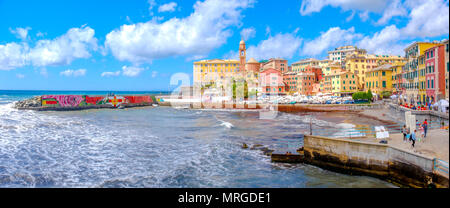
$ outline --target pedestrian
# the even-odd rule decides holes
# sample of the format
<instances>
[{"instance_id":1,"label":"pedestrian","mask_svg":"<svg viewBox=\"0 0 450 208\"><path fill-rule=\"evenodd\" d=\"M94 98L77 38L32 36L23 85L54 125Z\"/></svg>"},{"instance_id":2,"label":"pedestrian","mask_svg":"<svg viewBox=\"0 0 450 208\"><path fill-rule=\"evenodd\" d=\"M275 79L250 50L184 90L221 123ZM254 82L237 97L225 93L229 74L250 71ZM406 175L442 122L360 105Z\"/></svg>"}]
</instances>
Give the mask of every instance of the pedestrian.
<instances>
[{"instance_id":1,"label":"pedestrian","mask_svg":"<svg viewBox=\"0 0 450 208\"><path fill-rule=\"evenodd\" d=\"M424 129L424 137L425 139L427 135L428 125L427 119L425 119L422 125L422 126Z\"/></svg>"},{"instance_id":2,"label":"pedestrian","mask_svg":"<svg viewBox=\"0 0 450 208\"><path fill-rule=\"evenodd\" d=\"M416 139L416 131L418 130L414 130L414 131L412 134L411 132L410 139L412 142L412 147L414 147Z\"/></svg>"},{"instance_id":3,"label":"pedestrian","mask_svg":"<svg viewBox=\"0 0 450 208\"><path fill-rule=\"evenodd\" d=\"M420 123L417 119L416 121L416 129L419 129L420 127Z\"/></svg>"},{"instance_id":4,"label":"pedestrian","mask_svg":"<svg viewBox=\"0 0 450 208\"><path fill-rule=\"evenodd\" d=\"M407 128L405 124L402 129L403 136L403 140L404 142L407 141L406 138L407 132Z\"/></svg>"}]
</instances>

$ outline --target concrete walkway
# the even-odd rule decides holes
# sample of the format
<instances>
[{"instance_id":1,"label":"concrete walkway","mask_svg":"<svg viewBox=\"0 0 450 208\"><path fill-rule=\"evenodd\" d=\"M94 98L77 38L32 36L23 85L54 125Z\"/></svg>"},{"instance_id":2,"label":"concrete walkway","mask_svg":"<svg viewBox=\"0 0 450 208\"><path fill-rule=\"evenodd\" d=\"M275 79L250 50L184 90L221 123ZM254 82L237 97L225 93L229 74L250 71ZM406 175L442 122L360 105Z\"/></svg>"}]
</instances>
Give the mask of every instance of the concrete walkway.
<instances>
[{"instance_id":1,"label":"concrete walkway","mask_svg":"<svg viewBox=\"0 0 450 208\"><path fill-rule=\"evenodd\" d=\"M416 141L414 149L412 146L412 142L403 142L403 134L394 134L390 135L390 139L388 141L389 144L393 146L398 148L405 149L434 158L438 158L447 162L449 162L449 131L441 129L434 129L429 131L427 137L423 140L420 135L419 137L421 141Z\"/></svg>"},{"instance_id":2,"label":"concrete walkway","mask_svg":"<svg viewBox=\"0 0 450 208\"><path fill-rule=\"evenodd\" d=\"M434 158L438 158L447 162L449 162L449 131L441 129L433 129L429 130L426 140L421 139L421 141L416 141L414 149L412 146L412 142L403 142L403 134L390 134L390 138L387 139L389 145L401 149L420 154L430 157ZM370 142L378 143L382 140L374 138L359 138L355 140Z\"/></svg>"}]
</instances>

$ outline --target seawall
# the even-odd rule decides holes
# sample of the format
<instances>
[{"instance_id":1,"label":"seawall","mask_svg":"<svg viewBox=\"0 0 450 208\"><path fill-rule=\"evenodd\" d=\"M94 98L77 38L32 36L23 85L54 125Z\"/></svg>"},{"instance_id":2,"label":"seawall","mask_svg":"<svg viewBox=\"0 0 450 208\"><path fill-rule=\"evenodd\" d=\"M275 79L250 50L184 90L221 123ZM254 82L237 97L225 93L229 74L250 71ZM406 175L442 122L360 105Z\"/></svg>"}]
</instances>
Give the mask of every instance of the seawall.
<instances>
[{"instance_id":1,"label":"seawall","mask_svg":"<svg viewBox=\"0 0 450 208\"><path fill-rule=\"evenodd\" d=\"M255 104L241 104L231 103L229 104L224 102L214 103L187 102L179 101L178 102L158 101L159 105L163 106L182 107L186 107L196 109L268 109L273 105L275 110L282 112L337 112L341 111L342 112L355 111L355 112L368 109L378 109L383 108L383 104L265 104L261 103Z\"/></svg>"},{"instance_id":2,"label":"seawall","mask_svg":"<svg viewBox=\"0 0 450 208\"><path fill-rule=\"evenodd\" d=\"M304 162L335 171L350 174L367 175L383 179L401 186L421 188L426 187L444 187L448 188L448 178L434 171L435 159L390 146L387 144L381 144L357 141L353 141L346 139L331 138L306 135L304 137Z\"/></svg>"}]
</instances>

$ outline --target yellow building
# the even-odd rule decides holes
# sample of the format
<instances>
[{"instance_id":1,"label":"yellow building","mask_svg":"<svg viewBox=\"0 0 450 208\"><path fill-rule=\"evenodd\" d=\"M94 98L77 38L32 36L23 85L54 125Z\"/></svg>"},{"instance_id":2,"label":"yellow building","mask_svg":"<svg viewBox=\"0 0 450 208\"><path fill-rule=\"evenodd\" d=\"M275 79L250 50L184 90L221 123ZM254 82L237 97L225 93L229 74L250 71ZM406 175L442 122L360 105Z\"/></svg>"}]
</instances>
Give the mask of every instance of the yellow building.
<instances>
[{"instance_id":1,"label":"yellow building","mask_svg":"<svg viewBox=\"0 0 450 208\"><path fill-rule=\"evenodd\" d=\"M194 84L198 84L205 85L210 83L214 83L219 84L215 86L226 85L225 82L228 79L232 79L236 77L239 73L240 65L238 60L226 60L214 59L212 60L205 60L194 62L193 76Z\"/></svg>"},{"instance_id":2,"label":"yellow building","mask_svg":"<svg viewBox=\"0 0 450 208\"><path fill-rule=\"evenodd\" d=\"M384 64L374 69L368 70L365 75L366 79L366 89L370 89L373 93L379 94L380 96L383 91L387 91L391 92L393 91L392 72L393 66L390 64Z\"/></svg>"},{"instance_id":3,"label":"yellow building","mask_svg":"<svg viewBox=\"0 0 450 208\"><path fill-rule=\"evenodd\" d=\"M367 71L374 69L384 64L389 64L393 65L407 62L406 59L400 56L384 55L361 54L356 54L356 53L347 57L345 61L346 69L347 70L352 72L358 76L360 85L358 86L362 91L366 87L365 82L366 77L365 76Z\"/></svg>"},{"instance_id":4,"label":"yellow building","mask_svg":"<svg viewBox=\"0 0 450 208\"><path fill-rule=\"evenodd\" d=\"M403 75L402 77L403 70L402 70L405 63L397 63L399 64L394 64L392 67L392 84L393 92L397 93L401 93L403 90L404 89L402 84L403 82Z\"/></svg>"},{"instance_id":5,"label":"yellow building","mask_svg":"<svg viewBox=\"0 0 450 208\"><path fill-rule=\"evenodd\" d=\"M357 85L358 87L358 79L356 75L351 72L347 71L336 71L327 75L326 76L325 74L320 86L322 92L327 93L332 93L335 95L341 95L341 94L357 92L358 90Z\"/></svg>"},{"instance_id":6,"label":"yellow building","mask_svg":"<svg viewBox=\"0 0 450 208\"><path fill-rule=\"evenodd\" d=\"M334 73L342 72L342 70L341 65L337 62L332 62L325 65L322 65L321 68L322 68L322 72L324 76Z\"/></svg>"},{"instance_id":7,"label":"yellow building","mask_svg":"<svg viewBox=\"0 0 450 208\"><path fill-rule=\"evenodd\" d=\"M426 75L425 77L426 73L425 68L426 68L425 59L425 54L418 56L419 65L418 66L418 86L419 84L418 91L418 101L421 101L422 103L426 103Z\"/></svg>"}]
</instances>

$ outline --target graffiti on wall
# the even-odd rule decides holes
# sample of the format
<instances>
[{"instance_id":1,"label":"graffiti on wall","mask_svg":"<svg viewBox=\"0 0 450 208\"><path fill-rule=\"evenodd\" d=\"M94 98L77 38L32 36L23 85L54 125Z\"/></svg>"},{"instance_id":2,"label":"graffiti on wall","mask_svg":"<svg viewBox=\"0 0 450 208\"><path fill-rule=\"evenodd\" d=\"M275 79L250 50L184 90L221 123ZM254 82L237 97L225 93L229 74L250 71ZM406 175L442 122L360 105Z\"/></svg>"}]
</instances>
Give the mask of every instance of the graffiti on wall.
<instances>
[{"instance_id":1,"label":"graffiti on wall","mask_svg":"<svg viewBox=\"0 0 450 208\"><path fill-rule=\"evenodd\" d=\"M123 104L127 104L129 103L136 104L149 103L153 103L154 99L150 96L98 96L76 95L41 95L42 102L42 106L47 107L76 107L80 106L103 105L109 105L115 107L117 107Z\"/></svg>"}]
</instances>

